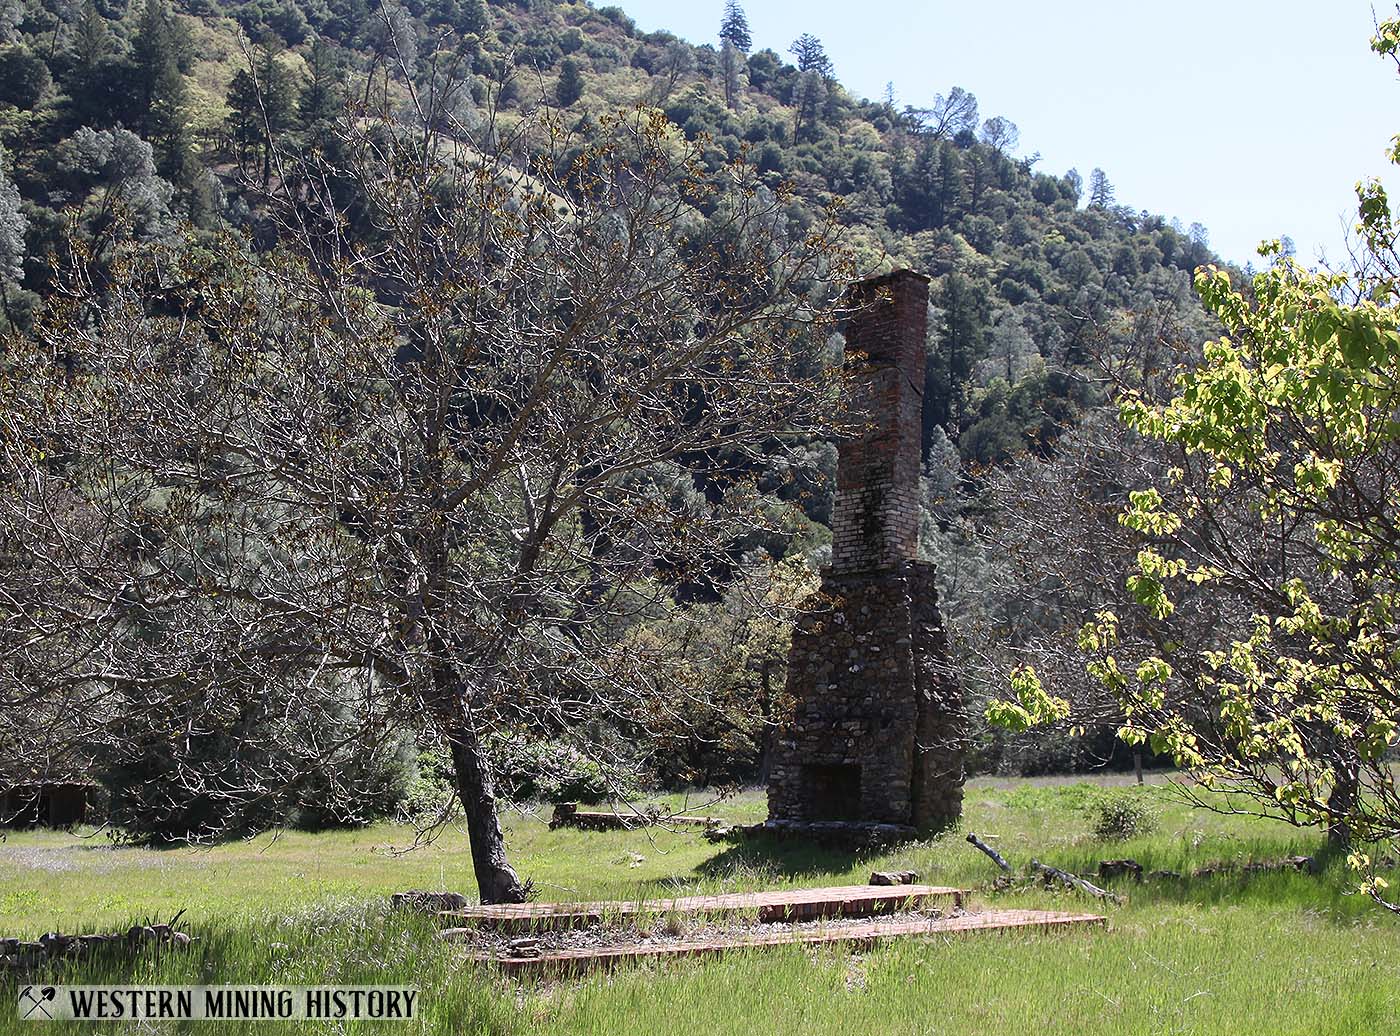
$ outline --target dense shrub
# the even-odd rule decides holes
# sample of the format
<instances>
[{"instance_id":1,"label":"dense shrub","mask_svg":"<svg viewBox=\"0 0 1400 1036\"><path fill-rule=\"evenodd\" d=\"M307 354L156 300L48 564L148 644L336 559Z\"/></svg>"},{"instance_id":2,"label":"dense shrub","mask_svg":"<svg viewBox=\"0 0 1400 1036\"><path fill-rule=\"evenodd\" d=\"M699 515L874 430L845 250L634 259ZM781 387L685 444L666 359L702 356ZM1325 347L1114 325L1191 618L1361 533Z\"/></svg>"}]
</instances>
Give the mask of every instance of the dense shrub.
<instances>
[{"instance_id":1,"label":"dense shrub","mask_svg":"<svg viewBox=\"0 0 1400 1036\"><path fill-rule=\"evenodd\" d=\"M1160 810L1145 789L1127 788L1123 789L1104 789L1093 801L1090 808L1094 834L1102 840L1122 840L1152 832L1157 826L1160 816Z\"/></svg>"},{"instance_id":2,"label":"dense shrub","mask_svg":"<svg viewBox=\"0 0 1400 1036\"><path fill-rule=\"evenodd\" d=\"M533 800L554 803L570 801L597 804L611 798L626 798L635 790L630 784L611 774L595 760L586 756L568 742L560 740L527 740L523 738L502 738L494 745L501 792L505 797L518 802Z\"/></svg>"},{"instance_id":3,"label":"dense shrub","mask_svg":"<svg viewBox=\"0 0 1400 1036\"><path fill-rule=\"evenodd\" d=\"M167 844L235 837L278 826L317 829L365 825L398 812L417 770L410 737L358 733L361 719L346 708L322 702L320 708L288 711L274 694L252 692L240 699L195 702L150 725L135 726L116 749L105 749L94 758L95 774L110 796L108 819L124 838L137 843Z\"/></svg>"},{"instance_id":4,"label":"dense shrub","mask_svg":"<svg viewBox=\"0 0 1400 1036\"><path fill-rule=\"evenodd\" d=\"M361 740L343 748L323 766L314 770L296 786L292 806L285 820L292 826L307 830L361 826L399 813L418 776L414 741L405 734L380 741Z\"/></svg>"}]
</instances>

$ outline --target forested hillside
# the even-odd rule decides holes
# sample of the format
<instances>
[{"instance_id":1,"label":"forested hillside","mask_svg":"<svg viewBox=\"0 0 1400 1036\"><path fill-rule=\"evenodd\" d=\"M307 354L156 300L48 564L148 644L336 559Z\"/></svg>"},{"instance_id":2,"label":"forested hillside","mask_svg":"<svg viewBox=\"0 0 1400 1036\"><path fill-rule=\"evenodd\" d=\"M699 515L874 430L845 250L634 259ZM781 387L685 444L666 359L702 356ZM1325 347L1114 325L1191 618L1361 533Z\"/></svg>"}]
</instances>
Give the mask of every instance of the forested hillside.
<instances>
[{"instance_id":1,"label":"forested hillside","mask_svg":"<svg viewBox=\"0 0 1400 1036\"><path fill-rule=\"evenodd\" d=\"M704 145L711 165L746 153L771 185L791 187L790 217L799 228L825 206L838 205L852 243L871 266L907 265L935 276L936 337L928 375L927 445L941 426L969 462L993 463L1046 438L1089 403L1093 392L1077 374L1109 336L1128 333L1118 315L1165 305L1193 325L1198 309L1188 286L1190 271L1210 257L1204 233L1118 203L1105 173L1051 172L1017 150L1017 129L1009 117L980 112L974 93L958 86L909 106L854 97L844 89L819 40L802 35L787 54L753 51L741 10L716 11L717 45L692 46L667 33L639 33L622 9L578 3L490 3L468 0L374 7L364 2L219 2L8 0L0 24L0 140L7 152L0 196L0 265L8 319L23 324L45 290L58 240L74 211L94 236L117 203L129 209L140 233L157 237L185 218L206 229L224 222L258 233L258 211L244 199L244 180L267 182L267 132L294 146L322 146L345 103L401 95L400 67L425 80L453 65L471 80L462 107L516 109L554 103L582 126L621 106L654 105Z\"/></svg>"},{"instance_id":2,"label":"forested hillside","mask_svg":"<svg viewBox=\"0 0 1400 1036\"><path fill-rule=\"evenodd\" d=\"M236 277L227 292L266 291L246 312L287 308L287 327L233 327L172 356L214 354L233 339L302 335L295 348L308 351L327 331L253 274L287 229L268 199L335 198L351 243L383 245L383 216L399 202L385 187L419 188L394 159L369 175L384 140L369 116L471 130L475 147L495 144L540 107L553 108L572 153L617 131L616 111L662 111L694 147L700 174L720 182L734 160L747 157L775 240L822 243L833 221L858 274L907 265L934 278L925 392L926 512L923 550L940 562L944 606L967 653L965 678L972 688L1006 670L1004 649L1062 629L1104 587L1121 588L1117 554L1104 562L1103 578L1068 602L1069 573L1013 573L999 524L1071 480L1095 477L1110 515L1123 487L1082 430L1104 400L1099 365L1138 366L1149 348L1200 344L1208 322L1190 287L1193 268L1211 259L1205 233L1118 203L1107 174L1040 170L1038 156L1022 154L1011 118L980 112L973 92L958 85L909 105L852 97L817 39L801 34L786 54L754 49L741 7L715 4L716 42L697 46L663 32L640 34L622 9L578 3L438 0L381 6L361 0L134 0L0 0L0 299L9 331L26 341L74 291L102 297L101 271L118 256L164 247L205 307L204 278ZM558 528L582 530L587 580L561 566L548 590L502 592L502 616L526 597L549 613L538 621L633 659L661 644L686 656L651 686L706 705L704 715L677 707L611 717L576 683L618 681L617 672L579 666L578 647L522 666L503 696L537 680L550 707L526 718L515 705L501 711L486 749L507 777L506 795L548 793L594 764L569 735L587 725L587 744L606 744L633 774L664 782L752 780L781 701L786 633L778 614L809 592L828 537L835 444L821 433L790 437L790 423L748 454L722 454L698 431L692 450L655 453L644 488L625 466L607 491L656 497L681 516L719 505L724 485L705 465L753 476L766 522L730 527L721 560L682 580L683 525L670 527L676 542L647 542L611 582L603 554L626 542L597 532L606 515L586 507ZM473 580L493 579L531 517L526 467L555 461L544 452L519 465L520 481L482 504L499 509L471 531ZM130 283L106 297L121 312L81 325L93 345L180 312ZM401 268L366 277L410 361L432 307L413 325ZM738 178L732 192L688 199L702 239L725 240L725 222L744 206ZM344 506L318 534L347 551L378 532L362 514ZM295 181L283 168L288 155L336 168L357 145L360 175ZM265 745L266 683L252 682L236 736ZM188 746L125 760L108 774L165 773ZM137 521L177 522L160 472ZM506 383L464 387L481 430L502 418L481 401ZM391 576L366 547L355 593ZM280 472L306 462L300 441L278 440ZM510 635L539 653L555 644L517 622ZM383 775L364 778L380 797L397 802L404 790ZM516 299L494 282L478 288L504 314ZM261 513L252 534L268 566L278 554L258 540L275 521ZM412 742L377 739L368 750L412 755ZM352 419L325 404L328 442ZM215 277L208 257L230 251L247 253ZM642 323L663 343L666 314L646 310ZM603 464L585 455L569 478L586 482ZM739 569L759 576L759 595L725 578ZM213 767L224 751L216 737L193 755ZM998 763L1002 735L984 734L986 766ZM261 775L242 791L266 807L269 795ZM213 648L178 663L214 671ZM676 149L640 134L661 165ZM1020 529L1022 560L1046 544ZM286 755L238 764L287 770ZM823 278L807 269L784 298ZM616 342L590 341L600 365ZM599 395L597 365L578 377ZM412 601L403 601L405 630L417 620ZM87 282L68 284L76 255ZM187 399L186 426L206 415ZM201 481L190 514L209 503ZM155 552L171 544L140 528ZM407 576L380 595L419 586Z\"/></svg>"}]
</instances>

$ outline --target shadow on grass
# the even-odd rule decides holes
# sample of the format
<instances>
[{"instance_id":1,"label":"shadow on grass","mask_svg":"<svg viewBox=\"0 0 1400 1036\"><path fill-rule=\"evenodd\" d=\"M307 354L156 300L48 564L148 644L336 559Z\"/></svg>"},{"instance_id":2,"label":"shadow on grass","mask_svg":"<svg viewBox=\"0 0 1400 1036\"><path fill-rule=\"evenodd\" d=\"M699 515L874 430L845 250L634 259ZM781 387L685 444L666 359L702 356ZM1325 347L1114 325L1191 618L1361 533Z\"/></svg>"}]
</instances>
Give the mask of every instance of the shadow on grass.
<instances>
[{"instance_id":1,"label":"shadow on grass","mask_svg":"<svg viewBox=\"0 0 1400 1036\"><path fill-rule=\"evenodd\" d=\"M742 840L697 865L696 873L709 878L725 878L733 876L769 876L785 878L824 874L840 876L860 862L873 859L888 852L889 848L855 848L816 844L800 839L761 834L745 835Z\"/></svg>"}]
</instances>

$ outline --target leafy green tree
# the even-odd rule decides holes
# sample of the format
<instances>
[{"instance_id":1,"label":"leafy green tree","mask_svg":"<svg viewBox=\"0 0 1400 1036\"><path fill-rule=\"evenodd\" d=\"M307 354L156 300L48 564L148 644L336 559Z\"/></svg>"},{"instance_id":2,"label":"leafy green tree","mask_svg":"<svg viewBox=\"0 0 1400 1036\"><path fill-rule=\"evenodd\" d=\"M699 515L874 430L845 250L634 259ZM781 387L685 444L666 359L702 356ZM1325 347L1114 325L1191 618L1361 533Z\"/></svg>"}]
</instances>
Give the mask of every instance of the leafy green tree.
<instances>
[{"instance_id":1,"label":"leafy green tree","mask_svg":"<svg viewBox=\"0 0 1400 1036\"><path fill-rule=\"evenodd\" d=\"M0 43L8 44L18 42L20 38L19 26L24 17L25 9L23 4L17 0L0 0Z\"/></svg>"},{"instance_id":2,"label":"leafy green tree","mask_svg":"<svg viewBox=\"0 0 1400 1036\"><path fill-rule=\"evenodd\" d=\"M490 14L485 0L462 0L457 7L457 17L455 23L456 29L465 34L484 35L490 28Z\"/></svg>"},{"instance_id":3,"label":"leafy green tree","mask_svg":"<svg viewBox=\"0 0 1400 1036\"><path fill-rule=\"evenodd\" d=\"M743 54L731 41L725 40L721 46L720 59L721 73L724 86L726 104L732 111L738 107L738 98L741 92L745 59Z\"/></svg>"},{"instance_id":4,"label":"leafy green tree","mask_svg":"<svg viewBox=\"0 0 1400 1036\"><path fill-rule=\"evenodd\" d=\"M172 185L158 174L152 145L128 130L120 128L97 131L85 126L55 147L53 155L61 183L82 201L82 218L89 237L102 236L113 224L125 224L141 238L154 239L163 236L170 228L170 206L173 195Z\"/></svg>"},{"instance_id":5,"label":"leafy green tree","mask_svg":"<svg viewBox=\"0 0 1400 1036\"><path fill-rule=\"evenodd\" d=\"M385 64L383 87L383 109L389 108L389 80L394 72L402 78L412 79L415 73L419 49L419 33L410 13L401 3L383 3L364 31L365 40L371 51L371 61L366 77L364 103L369 105L375 80L375 72L381 63Z\"/></svg>"},{"instance_id":6,"label":"leafy green tree","mask_svg":"<svg viewBox=\"0 0 1400 1036\"><path fill-rule=\"evenodd\" d=\"M1072 168L1065 173L1064 182L1067 188L1071 193L1076 204L1077 204L1082 194L1083 186L1083 180L1081 175L1076 169Z\"/></svg>"},{"instance_id":7,"label":"leafy green tree","mask_svg":"<svg viewBox=\"0 0 1400 1036\"><path fill-rule=\"evenodd\" d=\"M1285 254L1277 241L1260 249L1272 264L1244 289L1225 271L1209 265L1196 272L1196 290L1226 331L1181 371L1164 401L1130 390L1119 399L1126 425L1175 460L1167 474L1134 488L1119 521L1141 539L1127 587L1139 608L1131 625L1113 609L1100 611L1078 634L1089 675L1115 696L1125 717L1119 736L1171 756L1205 787L1242 793L1261 812L1300 825L1325 827L1337 847L1400 839L1400 798L1389 753L1400 737L1400 656L1394 649L1396 616L1400 614L1400 336L1398 230L1383 186L1373 180L1358 186L1364 256L1353 274L1309 271ZM1071 704L1047 692L1033 670L1021 669L1012 678L1018 700L995 703L988 714L1001 722L1025 725L1068 713ZM1400 20L1383 23L1372 47L1391 57L1400 56ZM1369 875L1363 887L1381 902L1385 882ZM1370 856L1358 849L1350 862L1366 871Z\"/></svg>"},{"instance_id":8,"label":"leafy green tree","mask_svg":"<svg viewBox=\"0 0 1400 1036\"><path fill-rule=\"evenodd\" d=\"M31 110L36 107L51 82L49 70L45 62L21 43L0 47L0 105L9 105L22 110Z\"/></svg>"},{"instance_id":9,"label":"leafy green tree","mask_svg":"<svg viewBox=\"0 0 1400 1036\"><path fill-rule=\"evenodd\" d=\"M10 311L9 299L11 292L23 280L28 222L22 210L19 191L9 176L9 161L4 149L0 147L0 308L6 317L6 323L13 324L15 320Z\"/></svg>"},{"instance_id":10,"label":"leafy green tree","mask_svg":"<svg viewBox=\"0 0 1400 1036\"><path fill-rule=\"evenodd\" d=\"M694 48L681 39L671 39L666 44L656 64L650 91L651 103L657 106L665 106L680 80L695 71L697 66ZM676 120L684 124L688 121L684 117Z\"/></svg>"},{"instance_id":11,"label":"leafy green tree","mask_svg":"<svg viewBox=\"0 0 1400 1036\"><path fill-rule=\"evenodd\" d=\"M1001 116L997 116L987 119L982 128L981 138L984 143L999 154L1015 150L1019 141L1019 129L1013 122Z\"/></svg>"}]
</instances>

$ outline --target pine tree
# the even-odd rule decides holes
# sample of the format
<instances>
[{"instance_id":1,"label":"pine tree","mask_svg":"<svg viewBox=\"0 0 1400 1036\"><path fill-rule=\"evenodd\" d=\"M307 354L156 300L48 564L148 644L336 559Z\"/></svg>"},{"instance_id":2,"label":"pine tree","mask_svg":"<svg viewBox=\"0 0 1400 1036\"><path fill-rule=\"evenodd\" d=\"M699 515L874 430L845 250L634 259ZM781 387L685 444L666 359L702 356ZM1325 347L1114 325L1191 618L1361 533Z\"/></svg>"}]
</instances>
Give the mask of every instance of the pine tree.
<instances>
[{"instance_id":1,"label":"pine tree","mask_svg":"<svg viewBox=\"0 0 1400 1036\"><path fill-rule=\"evenodd\" d=\"M298 104L299 125L309 145L325 149L333 135L329 130L343 108L344 69L330 45L317 37L307 58L309 76L302 90Z\"/></svg>"},{"instance_id":2,"label":"pine tree","mask_svg":"<svg viewBox=\"0 0 1400 1036\"><path fill-rule=\"evenodd\" d=\"M71 74L75 85L90 84L98 67L112 53L112 38L106 21L89 0L84 5L78 20L70 46Z\"/></svg>"},{"instance_id":3,"label":"pine tree","mask_svg":"<svg viewBox=\"0 0 1400 1036\"><path fill-rule=\"evenodd\" d=\"M793 105L796 110L794 121L794 144L800 138L804 127L815 128L830 91L833 66L819 39L810 34L804 33L790 46L790 52L797 58L797 67L800 74L793 96Z\"/></svg>"},{"instance_id":4,"label":"pine tree","mask_svg":"<svg viewBox=\"0 0 1400 1036\"><path fill-rule=\"evenodd\" d=\"M725 11L719 34L722 43L730 43L742 54L746 54L752 49L752 38L745 14L737 0L726 0Z\"/></svg>"},{"instance_id":5,"label":"pine tree","mask_svg":"<svg viewBox=\"0 0 1400 1036\"><path fill-rule=\"evenodd\" d=\"M482 36L487 32L490 26L490 18L485 0L463 0L458 9L458 16L456 22L456 27L461 33Z\"/></svg>"},{"instance_id":6,"label":"pine tree","mask_svg":"<svg viewBox=\"0 0 1400 1036\"><path fill-rule=\"evenodd\" d=\"M948 274L941 289L935 293L935 301L942 314L942 333L934 348L930 348L926 371L924 403L924 443L932 440L934 426L941 426L955 435L961 429L967 378L985 351L985 303L966 276L955 271Z\"/></svg>"},{"instance_id":7,"label":"pine tree","mask_svg":"<svg viewBox=\"0 0 1400 1036\"><path fill-rule=\"evenodd\" d=\"M179 39L172 30L171 17L162 0L147 0L132 43L132 63L136 85L136 117L140 135L150 141L155 148L158 172L174 182L178 178L176 174L184 165L189 146L187 130L184 122L186 91L180 68Z\"/></svg>"},{"instance_id":8,"label":"pine tree","mask_svg":"<svg viewBox=\"0 0 1400 1036\"><path fill-rule=\"evenodd\" d=\"M1091 172L1089 194L1089 206L1097 208L1107 208L1114 202L1114 189L1107 176L1102 169L1096 168Z\"/></svg>"},{"instance_id":9,"label":"pine tree","mask_svg":"<svg viewBox=\"0 0 1400 1036\"><path fill-rule=\"evenodd\" d=\"M257 87L253 76L247 69L239 69L232 78L225 100L230 112L227 122L227 129L241 165L249 150L262 139L261 113Z\"/></svg>"},{"instance_id":10,"label":"pine tree","mask_svg":"<svg viewBox=\"0 0 1400 1036\"><path fill-rule=\"evenodd\" d=\"M800 72L813 71L827 79L833 75L833 66L820 40L809 33L804 33L790 46L790 51L797 59L797 67Z\"/></svg>"},{"instance_id":11,"label":"pine tree","mask_svg":"<svg viewBox=\"0 0 1400 1036\"><path fill-rule=\"evenodd\" d=\"M569 107L581 98L584 90L584 85L578 62L571 57L565 59L561 62L559 79L556 88L556 100L560 107Z\"/></svg>"},{"instance_id":12,"label":"pine tree","mask_svg":"<svg viewBox=\"0 0 1400 1036\"><path fill-rule=\"evenodd\" d=\"M263 153L262 182L265 187L270 182L272 169L272 157L278 140L292 126L297 109L291 74L278 58L277 50L266 42L259 49L256 77L259 92Z\"/></svg>"}]
</instances>

